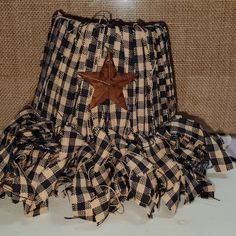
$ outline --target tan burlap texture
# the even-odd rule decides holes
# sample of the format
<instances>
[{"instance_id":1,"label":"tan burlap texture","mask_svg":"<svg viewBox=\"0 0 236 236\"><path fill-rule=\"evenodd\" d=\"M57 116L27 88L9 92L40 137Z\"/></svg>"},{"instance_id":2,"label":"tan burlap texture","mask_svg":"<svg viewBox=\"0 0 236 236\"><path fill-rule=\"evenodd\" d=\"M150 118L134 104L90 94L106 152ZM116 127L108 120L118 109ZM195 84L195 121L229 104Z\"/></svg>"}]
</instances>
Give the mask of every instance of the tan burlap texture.
<instances>
[{"instance_id":1,"label":"tan burlap texture","mask_svg":"<svg viewBox=\"0 0 236 236\"><path fill-rule=\"evenodd\" d=\"M91 0L19 0L0 0L0 49L1 54L0 59L0 129L6 126L15 116L20 109L27 103L31 101L36 87L40 69L39 64L44 44L49 28L52 15L54 11L60 9L73 14L91 17L99 10L108 10L112 12L114 18L120 18L133 21L140 18L146 21L164 21L168 24L172 51L178 100L178 111L187 113L207 124L214 131L236 134L236 16L236 0L151 0L147 1L137 0L116 0L111 1Z\"/></svg>"}]
</instances>

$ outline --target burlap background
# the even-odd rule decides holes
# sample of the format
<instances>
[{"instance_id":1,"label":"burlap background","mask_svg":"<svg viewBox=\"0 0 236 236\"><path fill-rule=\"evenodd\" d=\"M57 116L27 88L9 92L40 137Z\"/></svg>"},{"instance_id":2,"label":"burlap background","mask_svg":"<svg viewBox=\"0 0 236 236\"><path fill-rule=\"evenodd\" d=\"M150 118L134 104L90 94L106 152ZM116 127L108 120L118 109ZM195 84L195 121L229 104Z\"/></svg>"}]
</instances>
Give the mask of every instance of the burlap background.
<instances>
[{"instance_id":1,"label":"burlap background","mask_svg":"<svg viewBox=\"0 0 236 236\"><path fill-rule=\"evenodd\" d=\"M110 10L113 14L113 18L119 17L125 20L135 20L139 18L149 21L156 21L163 20L168 24L169 28L177 89L178 101L178 110L192 115L206 123L215 131L230 133L236 134L236 20L236 0L163 0L159 1L125 0L110 1L92 0L10 0L0 0L0 47L1 51L0 62L0 129L6 126L24 105L31 100L36 86L39 73L39 64L44 44L48 31L52 15L55 10L60 9L70 13L85 16L91 16L99 10Z\"/></svg>"}]
</instances>

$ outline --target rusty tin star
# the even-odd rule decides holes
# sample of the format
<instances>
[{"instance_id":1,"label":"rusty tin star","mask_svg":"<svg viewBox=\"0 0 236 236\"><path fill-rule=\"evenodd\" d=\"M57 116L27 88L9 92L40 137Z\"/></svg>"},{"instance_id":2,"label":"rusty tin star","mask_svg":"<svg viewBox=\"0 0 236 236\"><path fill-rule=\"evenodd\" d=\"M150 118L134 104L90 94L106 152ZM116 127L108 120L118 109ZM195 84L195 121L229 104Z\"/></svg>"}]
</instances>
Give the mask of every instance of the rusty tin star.
<instances>
[{"instance_id":1,"label":"rusty tin star","mask_svg":"<svg viewBox=\"0 0 236 236\"><path fill-rule=\"evenodd\" d=\"M94 90L91 103L90 102L89 108L91 109L109 99L113 101L117 105L127 110L127 106L125 100L123 92L123 87L125 86L135 79L137 77L132 73L126 73L120 74L118 73L114 64L113 57L112 53L108 53L100 72L77 72L84 80L88 82L93 86Z\"/></svg>"}]
</instances>

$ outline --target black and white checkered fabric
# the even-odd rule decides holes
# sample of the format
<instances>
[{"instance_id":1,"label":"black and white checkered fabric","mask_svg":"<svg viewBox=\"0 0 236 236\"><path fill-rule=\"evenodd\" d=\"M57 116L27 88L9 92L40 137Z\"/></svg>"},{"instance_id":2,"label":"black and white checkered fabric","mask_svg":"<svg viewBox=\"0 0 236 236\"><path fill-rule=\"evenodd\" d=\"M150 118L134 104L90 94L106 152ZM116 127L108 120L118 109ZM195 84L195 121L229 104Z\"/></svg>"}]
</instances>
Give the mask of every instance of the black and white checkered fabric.
<instances>
[{"instance_id":1,"label":"black and white checkered fabric","mask_svg":"<svg viewBox=\"0 0 236 236\"><path fill-rule=\"evenodd\" d=\"M108 215L123 208L122 202L132 199L139 205L146 208L148 216L152 217L155 207L159 207L161 199L172 212L176 212L181 195L186 203L193 201L196 196L214 198L213 186L206 176L207 169L212 165L217 172L233 169L232 160L224 151L222 139L217 135L210 135L196 122L176 114L176 101L174 90L168 36L166 26L162 23L149 24L143 25L118 23L114 21L108 22L88 22L88 19L76 18L59 11L54 14L41 62L42 70L32 105L24 108L4 131L0 140L0 197L9 196L14 203L22 202L27 216L36 216L47 210L49 197L64 194L69 196L72 206L73 218L79 218L102 223ZM118 107L109 100L92 109L88 109L94 88L78 76L78 71L100 71L108 51L112 51L115 65L119 73L138 73L138 78L123 89L128 110Z\"/></svg>"}]
</instances>

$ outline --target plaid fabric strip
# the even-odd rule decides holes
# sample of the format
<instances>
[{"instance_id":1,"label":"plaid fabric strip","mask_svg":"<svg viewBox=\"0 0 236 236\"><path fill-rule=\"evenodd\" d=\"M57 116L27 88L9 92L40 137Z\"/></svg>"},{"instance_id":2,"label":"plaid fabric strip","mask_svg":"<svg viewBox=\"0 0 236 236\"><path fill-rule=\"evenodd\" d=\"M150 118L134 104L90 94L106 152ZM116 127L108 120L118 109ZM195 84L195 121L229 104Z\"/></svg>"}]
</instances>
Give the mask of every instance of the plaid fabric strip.
<instances>
[{"instance_id":1,"label":"plaid fabric strip","mask_svg":"<svg viewBox=\"0 0 236 236\"><path fill-rule=\"evenodd\" d=\"M151 190L153 195L155 191L151 187L147 188L144 183L142 185L142 180L137 182L136 175L139 167L139 174L143 175L142 171L146 163L144 159L145 158L139 159L133 151L126 151L127 155L123 156L119 152L117 147L110 145L110 132L113 138L114 133L111 129L108 135L104 131L100 130L96 132L96 140L92 143L85 145L91 147L86 150L91 153L92 158L89 159L78 169L79 179L77 175L74 180L75 185L72 192L73 208L74 216L95 221L99 224L106 218L109 212L114 212L121 206L119 201L123 201L128 198L129 192L132 191L132 196L135 196L136 201L141 203L139 205L147 206L150 200L149 194ZM129 178L133 185L133 189L129 189L130 187ZM138 190L135 188L135 184L139 184ZM95 144L95 154L92 147ZM123 143L126 143L126 148L128 145L123 139ZM94 218L91 217L91 211L93 214ZM143 180L148 177L143 176ZM134 191L138 191L136 195ZM85 199L84 196L89 195ZM86 149L81 146L81 148Z\"/></svg>"},{"instance_id":2,"label":"plaid fabric strip","mask_svg":"<svg viewBox=\"0 0 236 236\"><path fill-rule=\"evenodd\" d=\"M91 182L86 186L92 186L90 192L97 193L92 205L87 204L90 213L94 206L100 216L92 220L99 222L95 219L100 219L102 221L107 217L108 203L103 201L108 195L102 193L102 189L107 193L102 186L115 186L111 180L115 180L114 176L109 175L112 165L114 169L115 164L110 165L114 160L114 155L121 166L129 171L122 171L130 176L122 184L131 189L124 191L126 194L125 200L129 197L133 198L139 205L146 207L149 215L152 215L154 206L158 205L161 198L165 202L169 209L175 212L179 202L181 193L185 193L185 203L190 202L197 196L206 197L215 197L211 183L205 177L205 172L201 172L197 165L206 165L208 158L204 156L205 160L201 159L204 153L204 147L199 146L199 141L190 140L185 137L178 140L178 146L176 136L166 132L165 135L157 133L152 142L142 139L141 143L142 149L137 148L136 142L137 138L131 138L137 134L132 134L129 141L123 139L115 142L111 140L117 139L122 137L110 130L107 135L103 130L99 130L95 135L99 141L95 144L97 151L95 151L91 148L87 149L91 156L90 163L85 171L88 175L86 180ZM123 152L123 155L117 151L120 147L116 147L115 143L119 144L123 143L123 150L126 146L127 150ZM202 149L201 155L195 155L195 151L201 147ZM94 154L99 151L103 152L98 155ZM76 213L78 217L79 208L77 208ZM89 146L94 146L91 142ZM181 160L185 154L184 160ZM74 204L79 207L78 203ZM153 145L146 145L151 143Z\"/></svg>"},{"instance_id":3,"label":"plaid fabric strip","mask_svg":"<svg viewBox=\"0 0 236 236\"><path fill-rule=\"evenodd\" d=\"M218 143L222 143L224 141L216 141L217 139L221 140L219 136L212 136L207 133L201 126L201 125L193 120L187 119L180 116L177 116L174 118L168 123L167 128L171 133L176 134L183 134L193 139L201 141L205 144L205 148L207 152L211 162L214 167L215 171L221 172L229 170L233 168L232 161L231 159L223 149Z\"/></svg>"},{"instance_id":4,"label":"plaid fabric strip","mask_svg":"<svg viewBox=\"0 0 236 236\"><path fill-rule=\"evenodd\" d=\"M51 72L50 71L49 67L51 58L52 52L55 48L55 42L56 42L60 27L60 21L55 21L55 16L58 14L56 14L52 17L51 28L48 34L46 43L45 44L44 49L40 63L41 68L41 72L39 78L38 84L36 89L33 101L34 101L35 108L41 109L42 104L40 103L39 102L43 94L42 92L43 90L43 86L46 86L45 81L47 77L47 73Z\"/></svg>"},{"instance_id":5,"label":"plaid fabric strip","mask_svg":"<svg viewBox=\"0 0 236 236\"><path fill-rule=\"evenodd\" d=\"M25 208L25 213L34 216L41 212L40 210L41 206L45 209L47 204L45 203L51 193L54 183L60 175L60 170L62 169L64 160L60 160L58 157L60 146L54 133L53 122L42 119L35 111L30 108L28 108L19 113L15 121L11 123L3 133L4 136L1 143L1 167L3 166L0 173L3 173L3 178L1 181L1 187L12 199L15 202L23 201Z\"/></svg>"},{"instance_id":6,"label":"plaid fabric strip","mask_svg":"<svg viewBox=\"0 0 236 236\"><path fill-rule=\"evenodd\" d=\"M84 138L75 127L65 126L58 138L53 131L52 123L41 118L32 109L27 109L19 114L17 120L11 124L12 128L8 127L4 133L6 137L2 137L2 140L10 139L15 135L15 141L8 142L11 148L2 146L3 153L8 153L7 149L12 151L11 158L1 155L2 160L0 164L5 163L8 168L3 169L4 176L1 182L1 193L5 193L11 197L14 202L24 202L25 213L30 216L35 216L47 210L48 198L56 193L59 185L69 184L68 189L71 193L73 215L80 218L101 223L106 219L110 212L115 212L121 208L123 200L133 199L139 205L147 208L147 214L151 217L154 212L155 206L159 206L161 198L173 213L177 209L181 194L185 194L185 203L193 201L196 196L206 197L214 197L213 187L206 177L206 169L210 160L207 149L208 144L204 143L204 138L196 138L196 135L204 134L197 124L192 125L192 132L188 125L193 121L177 117L165 125L154 136L146 136L141 133L131 132L126 139L112 129L104 130L96 127L92 130L93 138ZM218 166L223 161L218 161L211 164ZM221 160L221 156L215 156L217 160ZM182 129L186 124L186 132ZM15 131L10 135L11 130ZM229 165L225 164L229 170Z\"/></svg>"}]
</instances>

